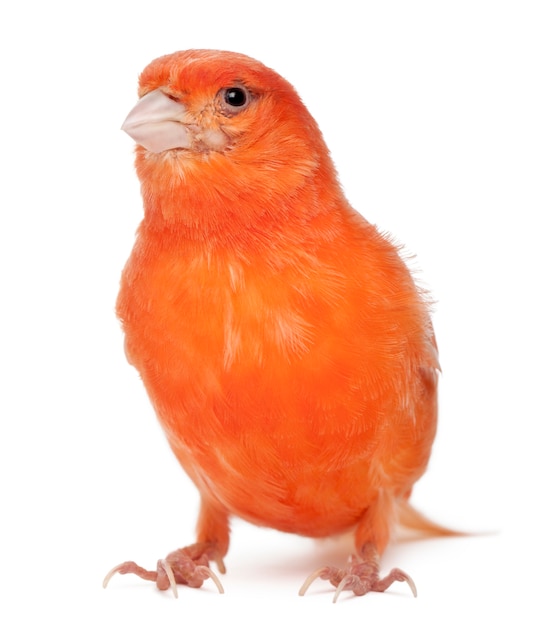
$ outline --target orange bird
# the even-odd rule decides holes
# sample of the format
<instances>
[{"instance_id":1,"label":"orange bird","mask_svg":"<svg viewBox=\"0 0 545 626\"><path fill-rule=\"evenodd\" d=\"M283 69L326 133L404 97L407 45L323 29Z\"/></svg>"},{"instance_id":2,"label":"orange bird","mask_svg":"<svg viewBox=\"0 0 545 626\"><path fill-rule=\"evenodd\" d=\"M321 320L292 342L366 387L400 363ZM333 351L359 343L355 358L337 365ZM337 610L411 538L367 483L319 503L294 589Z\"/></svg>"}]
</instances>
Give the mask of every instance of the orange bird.
<instances>
[{"instance_id":1,"label":"orange bird","mask_svg":"<svg viewBox=\"0 0 545 626\"><path fill-rule=\"evenodd\" d=\"M393 581L406 581L416 595L411 577L396 568L380 579L379 557L389 541L393 524L399 520L438 534L442 530L418 514L407 504L413 485L425 471L436 430L438 362L426 296L418 289L396 246L350 206L343 194L327 148L316 123L288 82L259 62L241 54L209 50L188 50L157 58L140 74L139 100L122 127L136 142L136 170L141 183L145 214L123 274L116 309L124 330L127 359L139 372L173 452L201 494L196 544L173 552L158 562L157 571L148 571L129 561L110 571L104 583L115 573L134 573L166 589L183 583L197 588L210 576L222 592L221 582L208 565L214 559L221 573L229 542L229 516L237 516L252 523L310 537L326 537L353 529L356 554L343 569L324 567L310 575L300 591L301 595L318 576L342 589L362 595L371 590L384 591Z\"/></svg>"}]
</instances>

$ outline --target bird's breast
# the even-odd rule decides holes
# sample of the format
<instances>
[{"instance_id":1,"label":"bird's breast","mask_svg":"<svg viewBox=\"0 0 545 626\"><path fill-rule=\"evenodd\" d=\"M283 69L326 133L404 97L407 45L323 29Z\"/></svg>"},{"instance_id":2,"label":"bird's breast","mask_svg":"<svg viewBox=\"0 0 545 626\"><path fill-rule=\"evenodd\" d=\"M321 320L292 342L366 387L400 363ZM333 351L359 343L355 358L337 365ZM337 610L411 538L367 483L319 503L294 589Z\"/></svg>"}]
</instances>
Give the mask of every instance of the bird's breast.
<instances>
[{"instance_id":1,"label":"bird's breast","mask_svg":"<svg viewBox=\"0 0 545 626\"><path fill-rule=\"evenodd\" d=\"M124 271L117 307L125 331L127 354L140 373L174 453L199 488L231 511L251 521L302 534L328 534L353 525L377 491L377 477L404 491L424 469L431 444L417 415L421 392L418 382L409 380L416 367L414 347L393 307L390 318L366 301L364 281L350 276L331 259L300 258L298 263L208 255L190 255L181 250L137 245ZM383 465L416 443L417 457L390 477ZM435 424L432 407L422 419ZM398 431L392 439L392 424Z\"/></svg>"}]
</instances>

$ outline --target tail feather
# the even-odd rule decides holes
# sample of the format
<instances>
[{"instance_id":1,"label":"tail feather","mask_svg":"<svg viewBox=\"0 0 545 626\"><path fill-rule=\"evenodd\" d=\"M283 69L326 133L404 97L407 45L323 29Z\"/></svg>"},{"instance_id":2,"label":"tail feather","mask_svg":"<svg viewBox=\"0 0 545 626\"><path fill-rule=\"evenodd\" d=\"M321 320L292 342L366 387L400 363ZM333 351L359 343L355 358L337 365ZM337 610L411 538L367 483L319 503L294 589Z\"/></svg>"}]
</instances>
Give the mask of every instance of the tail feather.
<instances>
[{"instance_id":1,"label":"tail feather","mask_svg":"<svg viewBox=\"0 0 545 626\"><path fill-rule=\"evenodd\" d=\"M397 521L401 531L402 536L408 535L413 538L459 536L465 536L467 533L455 530L437 523L431 520L418 511L407 501L398 502L397 511Z\"/></svg>"}]
</instances>

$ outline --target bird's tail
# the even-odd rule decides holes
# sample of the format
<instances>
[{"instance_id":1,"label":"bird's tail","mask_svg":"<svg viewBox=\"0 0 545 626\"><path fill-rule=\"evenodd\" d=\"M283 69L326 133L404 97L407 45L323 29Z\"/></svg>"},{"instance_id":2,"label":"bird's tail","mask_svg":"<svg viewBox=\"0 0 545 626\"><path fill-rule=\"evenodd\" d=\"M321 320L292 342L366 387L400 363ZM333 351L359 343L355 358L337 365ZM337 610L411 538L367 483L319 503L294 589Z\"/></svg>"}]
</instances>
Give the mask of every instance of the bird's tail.
<instances>
[{"instance_id":1,"label":"bird's tail","mask_svg":"<svg viewBox=\"0 0 545 626\"><path fill-rule=\"evenodd\" d=\"M429 519L417 510L407 501L397 502L397 518L398 526L401 532L399 533L400 537L415 538L459 536L465 536L467 533L455 530L437 523Z\"/></svg>"}]
</instances>

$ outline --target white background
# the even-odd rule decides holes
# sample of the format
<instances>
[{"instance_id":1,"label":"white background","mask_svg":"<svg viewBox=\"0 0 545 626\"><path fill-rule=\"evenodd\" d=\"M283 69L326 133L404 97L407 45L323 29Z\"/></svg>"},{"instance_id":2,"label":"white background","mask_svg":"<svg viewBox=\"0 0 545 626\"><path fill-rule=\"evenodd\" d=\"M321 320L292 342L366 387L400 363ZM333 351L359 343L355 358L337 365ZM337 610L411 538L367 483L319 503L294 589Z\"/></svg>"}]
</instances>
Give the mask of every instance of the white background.
<instances>
[{"instance_id":1,"label":"white background","mask_svg":"<svg viewBox=\"0 0 545 626\"><path fill-rule=\"evenodd\" d=\"M491 623L504 616L521 623L543 623L543 583L537 571L544 559L541 502L543 498L543 215L545 207L545 22L542 2L514 1L297 2L153 1L73 3L54 1L6 3L0 14L1 75L0 114L1 194L1 416L0 621L5 624L169 624L280 621L428 624ZM382 567L400 566L411 573L420 591L417 600L399 583L387 593L358 598L345 593L334 607L327 584L318 581L304 599L296 592L309 571L326 562L343 563L348 548L328 541L324 544L234 522L223 597L207 582L201 591L180 588L179 600L134 577L115 577L106 591L100 584L109 567L130 558L149 568L168 552L192 541L198 495L169 452L135 371L124 360L121 334L113 311L119 275L142 213L130 139L118 128L135 101L137 75L155 56L190 47L229 48L258 58L293 82L324 132L349 200L370 220L396 236L416 258L420 278L437 300L434 317L442 363L440 427L429 471L415 488L414 503L432 518L460 529L496 532L475 537L391 545Z\"/></svg>"}]
</instances>

